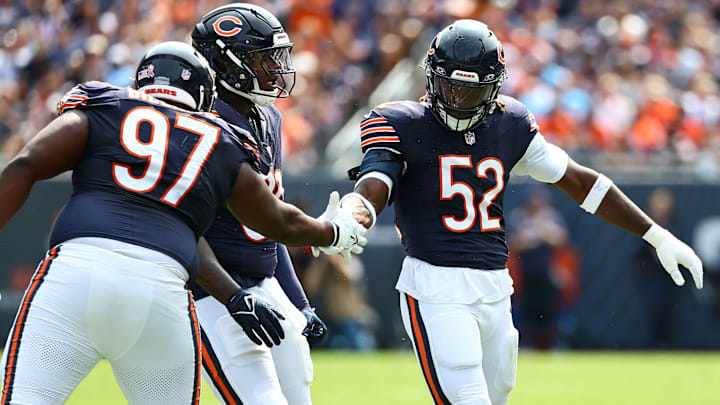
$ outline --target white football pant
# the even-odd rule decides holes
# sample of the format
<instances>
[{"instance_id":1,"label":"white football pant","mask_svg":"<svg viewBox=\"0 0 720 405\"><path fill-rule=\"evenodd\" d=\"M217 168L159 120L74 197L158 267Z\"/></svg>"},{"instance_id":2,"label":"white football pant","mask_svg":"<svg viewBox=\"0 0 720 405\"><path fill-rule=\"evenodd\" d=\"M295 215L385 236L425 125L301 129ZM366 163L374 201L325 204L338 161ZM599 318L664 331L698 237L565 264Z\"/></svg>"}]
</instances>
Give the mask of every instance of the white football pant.
<instances>
[{"instance_id":1,"label":"white football pant","mask_svg":"<svg viewBox=\"0 0 720 405\"><path fill-rule=\"evenodd\" d=\"M281 323L285 333L285 337L280 344L271 348L254 344L229 314L226 307L210 296L197 300L196 306L201 329L203 352L203 375L215 393L216 397L228 405L311 405L310 387L313 377L313 368L308 343L302 332L307 322L305 317L289 300L275 278L267 278L256 286L246 290L270 305L286 318Z\"/></svg>"},{"instance_id":2,"label":"white football pant","mask_svg":"<svg viewBox=\"0 0 720 405\"><path fill-rule=\"evenodd\" d=\"M407 294L400 292L401 314L406 331L412 342L425 379L435 404L474 405L504 405L508 402L510 391L515 386L518 348L518 333L512 322L509 297L491 303L453 304L420 302Z\"/></svg>"},{"instance_id":3,"label":"white football pant","mask_svg":"<svg viewBox=\"0 0 720 405\"><path fill-rule=\"evenodd\" d=\"M45 405L64 403L78 384L94 367L101 358L108 359L119 386L130 404L198 404L200 389L200 351L199 330L191 296L184 287L188 277L186 270L174 260L164 254L138 246L102 238L78 238L63 243L50 250L33 277L23 299L3 352L2 365L2 404Z\"/></svg>"}]
</instances>

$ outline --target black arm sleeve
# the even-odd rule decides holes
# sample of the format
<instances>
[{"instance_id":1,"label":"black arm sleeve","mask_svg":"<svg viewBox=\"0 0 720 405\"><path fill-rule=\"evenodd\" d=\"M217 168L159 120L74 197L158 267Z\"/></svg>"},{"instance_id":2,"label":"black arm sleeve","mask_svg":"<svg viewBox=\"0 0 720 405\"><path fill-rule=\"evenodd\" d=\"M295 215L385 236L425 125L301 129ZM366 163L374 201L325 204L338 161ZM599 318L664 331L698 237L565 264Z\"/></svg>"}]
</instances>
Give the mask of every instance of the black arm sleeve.
<instances>
[{"instance_id":1,"label":"black arm sleeve","mask_svg":"<svg viewBox=\"0 0 720 405\"><path fill-rule=\"evenodd\" d=\"M277 252L278 262L275 271L275 275L281 287L290 300L297 308L301 308L309 303L299 280L297 277L288 252L286 246L278 243L277 246Z\"/></svg>"},{"instance_id":2,"label":"black arm sleeve","mask_svg":"<svg viewBox=\"0 0 720 405\"><path fill-rule=\"evenodd\" d=\"M367 173L377 171L385 174L393 180L393 189L388 202L389 206L392 201L396 186L405 168L405 164L401 155L387 150L379 149L372 149L366 153L360 165L348 170L348 175L351 180L357 180Z\"/></svg>"}]
</instances>

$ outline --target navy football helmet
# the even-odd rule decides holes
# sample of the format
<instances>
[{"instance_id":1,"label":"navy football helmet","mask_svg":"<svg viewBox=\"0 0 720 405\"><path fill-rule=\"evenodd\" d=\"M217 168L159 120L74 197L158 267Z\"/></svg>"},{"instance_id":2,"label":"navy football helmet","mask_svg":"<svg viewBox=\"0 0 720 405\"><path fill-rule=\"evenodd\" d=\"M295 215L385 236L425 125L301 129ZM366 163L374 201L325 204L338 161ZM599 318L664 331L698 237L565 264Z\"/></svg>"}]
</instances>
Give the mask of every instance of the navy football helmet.
<instances>
[{"instance_id":1,"label":"navy football helmet","mask_svg":"<svg viewBox=\"0 0 720 405\"><path fill-rule=\"evenodd\" d=\"M215 71L221 86L227 90L248 99L257 105L266 106L273 104L276 99L289 96L295 84L295 71L290 58L290 52L293 46L279 21L272 13L258 6L245 3L234 3L214 9L204 16L196 25L192 33L192 45L206 57Z\"/></svg>"},{"instance_id":2,"label":"navy football helmet","mask_svg":"<svg viewBox=\"0 0 720 405\"><path fill-rule=\"evenodd\" d=\"M427 100L439 121L452 131L467 131L477 126L489 114L494 110L498 91L507 76L504 53L501 42L485 23L474 20L459 20L440 31L433 39L424 62L426 77Z\"/></svg>"},{"instance_id":3,"label":"navy football helmet","mask_svg":"<svg viewBox=\"0 0 720 405\"><path fill-rule=\"evenodd\" d=\"M159 99L181 104L192 110L210 112L213 106L215 98L215 86L214 75L206 59L191 46L185 43L173 41L167 41L154 46L143 56L136 70L135 83L135 88L140 91Z\"/></svg>"}]
</instances>

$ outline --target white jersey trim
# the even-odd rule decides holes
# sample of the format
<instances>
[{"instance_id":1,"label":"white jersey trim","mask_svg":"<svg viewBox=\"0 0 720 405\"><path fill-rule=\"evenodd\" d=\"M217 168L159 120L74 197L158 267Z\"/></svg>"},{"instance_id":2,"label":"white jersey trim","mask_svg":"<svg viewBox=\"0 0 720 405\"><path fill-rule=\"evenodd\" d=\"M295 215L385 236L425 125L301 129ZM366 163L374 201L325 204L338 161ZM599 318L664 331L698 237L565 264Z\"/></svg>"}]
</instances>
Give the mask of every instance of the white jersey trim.
<instances>
[{"instance_id":1,"label":"white jersey trim","mask_svg":"<svg viewBox=\"0 0 720 405\"><path fill-rule=\"evenodd\" d=\"M563 177L567 169L569 158L566 152L560 148L546 141L544 137L538 132L528 146L527 150L523 156L512 169L511 173L517 175L529 175L536 180L547 183L555 183Z\"/></svg>"}]
</instances>

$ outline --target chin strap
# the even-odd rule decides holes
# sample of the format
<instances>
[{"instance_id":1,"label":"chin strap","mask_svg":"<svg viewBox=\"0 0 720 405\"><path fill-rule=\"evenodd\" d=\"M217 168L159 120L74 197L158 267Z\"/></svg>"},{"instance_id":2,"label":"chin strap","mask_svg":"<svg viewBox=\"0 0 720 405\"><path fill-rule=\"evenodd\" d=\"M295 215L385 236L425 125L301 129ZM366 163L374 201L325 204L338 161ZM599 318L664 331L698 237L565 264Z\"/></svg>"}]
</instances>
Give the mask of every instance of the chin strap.
<instances>
[{"instance_id":1,"label":"chin strap","mask_svg":"<svg viewBox=\"0 0 720 405\"><path fill-rule=\"evenodd\" d=\"M251 101L255 104L263 107L267 107L273 105L277 98L273 96L266 96L253 93L247 93L236 89L229 85L226 81L221 79L220 84L227 90Z\"/></svg>"}]
</instances>

